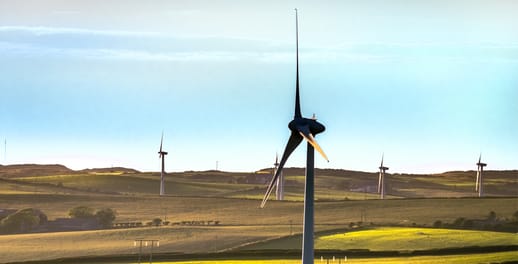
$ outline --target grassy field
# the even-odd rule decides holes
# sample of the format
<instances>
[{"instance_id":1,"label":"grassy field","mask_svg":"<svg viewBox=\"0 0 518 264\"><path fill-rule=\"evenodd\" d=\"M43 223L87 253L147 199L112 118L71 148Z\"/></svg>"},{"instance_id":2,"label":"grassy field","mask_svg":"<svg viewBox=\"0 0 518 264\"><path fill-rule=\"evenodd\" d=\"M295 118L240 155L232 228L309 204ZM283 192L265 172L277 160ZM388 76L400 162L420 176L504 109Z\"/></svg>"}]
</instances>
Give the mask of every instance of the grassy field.
<instances>
[{"instance_id":1,"label":"grassy field","mask_svg":"<svg viewBox=\"0 0 518 264\"><path fill-rule=\"evenodd\" d=\"M97 208L109 207L118 211L117 221L149 221L157 217L173 222L197 220L219 220L224 225L289 225L291 220L296 232L302 224L303 203L299 202L287 201L270 201L264 209L259 209L260 200L209 197L180 197L172 196L162 197L147 195L80 195L58 194L0 194L0 208L11 208L18 209L31 207L41 209L51 219L62 217L68 217L68 212L71 208L82 205ZM509 217L518 210L517 198L462 198L460 199L407 199L373 200L320 201L315 202L315 217L317 225L339 225L346 226L350 223L359 221L372 222L379 224L403 224L410 225L414 223L431 225L435 221L452 222L459 217L464 217L472 219L484 219L490 211L494 211L498 217Z\"/></svg>"},{"instance_id":2,"label":"grassy field","mask_svg":"<svg viewBox=\"0 0 518 264\"><path fill-rule=\"evenodd\" d=\"M155 253L169 253L173 252L190 254L238 250L250 250L285 249L300 250L301 242L301 235L289 236L289 230L284 226L266 226L259 225L255 226L186 227L161 227L92 231L12 235L0 236L0 243L5 250L0 251L0 261L5 262L22 261L42 259L66 258L86 256L120 255L134 254L138 253L138 248L134 247L133 240L138 238L155 239L160 240L160 247L153 249ZM518 236L513 233L501 233L482 231L470 231L420 228L376 228L376 229L325 235L317 235L315 242L316 249L329 250L368 249L372 251L407 251L429 249L454 248L480 246L518 245Z\"/></svg>"},{"instance_id":3,"label":"grassy field","mask_svg":"<svg viewBox=\"0 0 518 264\"><path fill-rule=\"evenodd\" d=\"M155 253L166 252L204 253L230 249L244 244L262 240L272 237L277 237L282 234L286 235L285 228L275 226L271 227L265 226L228 226L226 227L160 227L91 231L9 235L0 236L0 244L2 248L0 252L0 263L9 262L47 259L66 258L86 256L93 256L134 254L138 253L138 248L134 246L134 239L141 238L160 240L160 247L155 249Z\"/></svg>"},{"instance_id":4,"label":"grassy field","mask_svg":"<svg viewBox=\"0 0 518 264\"><path fill-rule=\"evenodd\" d=\"M475 246L518 245L518 235L514 233L486 232L462 230L423 228L395 228L375 228L370 230L366 230L336 234L318 237L315 241L315 247L318 249L335 249L339 250L361 248L365 248L372 251L405 250L418 250L437 249L444 248L446 244L448 247L457 248Z\"/></svg>"},{"instance_id":5,"label":"grassy field","mask_svg":"<svg viewBox=\"0 0 518 264\"><path fill-rule=\"evenodd\" d=\"M518 245L518 235L514 233L446 229L424 228L377 227L364 230L351 230L347 232L340 232L327 235L317 235L315 238L315 249L328 250L342 250L365 249L372 251L404 251L429 250L445 248L457 248L477 246L481 247L488 246L513 245ZM300 236L290 236L276 239L245 246L239 249L248 250L299 249L302 241Z\"/></svg>"}]
</instances>

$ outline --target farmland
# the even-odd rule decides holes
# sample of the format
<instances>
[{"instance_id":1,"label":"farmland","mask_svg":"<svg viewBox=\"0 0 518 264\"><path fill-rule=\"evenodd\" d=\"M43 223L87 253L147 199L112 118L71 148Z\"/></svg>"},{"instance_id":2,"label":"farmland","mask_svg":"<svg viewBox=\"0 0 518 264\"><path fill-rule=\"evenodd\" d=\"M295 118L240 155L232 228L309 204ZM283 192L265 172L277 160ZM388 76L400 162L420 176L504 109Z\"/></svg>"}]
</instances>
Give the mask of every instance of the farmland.
<instances>
[{"instance_id":1,"label":"farmland","mask_svg":"<svg viewBox=\"0 0 518 264\"><path fill-rule=\"evenodd\" d=\"M216 171L173 173L167 175L166 196L160 198L156 193L159 185L157 173L144 173L124 168L82 171L72 171L59 168L37 170L31 167L14 171L3 166L0 170L0 209L38 208L51 219L68 217L68 211L77 206L87 206L93 208L112 208L118 212L116 222L149 222L156 217L173 223L218 221L218 225L207 226L171 225L166 226L66 232L0 235L0 262L12 262L47 259L105 256L134 256L137 252L132 240L139 238L160 240L160 247L155 249L155 254L199 254L280 249L300 251L302 220L303 169L286 169L287 201L275 201L274 196L263 210L258 207L270 175L267 169L251 173L231 173ZM476 198L472 189L473 172L456 172L437 175L391 175L392 181L388 189L389 199L379 201L378 195L363 187L375 186L376 173L353 172L338 170L317 170L315 214L317 238L316 250L339 250L362 249L377 251L423 250L472 246L502 246L517 245L515 234L444 229L429 229L438 220L449 224L461 217L467 219L486 219L491 211L500 219L511 219L518 208L516 193L518 173L513 171L487 173L495 178L488 180L488 198ZM507 253L483 253L482 259L509 258ZM432 263L426 256L414 256L416 263ZM382 243L392 237L403 238L396 242ZM475 257L474 253L456 258ZM407 227L400 230L384 226ZM429 197L422 197L429 193L434 193Z\"/></svg>"}]
</instances>

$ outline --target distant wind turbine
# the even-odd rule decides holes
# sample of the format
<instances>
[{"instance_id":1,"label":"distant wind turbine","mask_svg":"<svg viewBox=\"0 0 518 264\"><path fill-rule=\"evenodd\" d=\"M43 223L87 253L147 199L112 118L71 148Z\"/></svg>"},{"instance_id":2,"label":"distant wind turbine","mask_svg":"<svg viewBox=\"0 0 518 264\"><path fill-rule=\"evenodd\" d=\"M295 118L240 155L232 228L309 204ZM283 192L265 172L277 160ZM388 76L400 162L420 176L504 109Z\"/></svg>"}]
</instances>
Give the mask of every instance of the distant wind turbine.
<instances>
[{"instance_id":1,"label":"distant wind turbine","mask_svg":"<svg viewBox=\"0 0 518 264\"><path fill-rule=\"evenodd\" d=\"M483 170L486 165L487 167L487 164L481 162L481 155L480 153L478 163L476 164L477 166L477 173L475 190L478 192L478 196L481 197L483 196Z\"/></svg>"},{"instance_id":2,"label":"distant wind turbine","mask_svg":"<svg viewBox=\"0 0 518 264\"><path fill-rule=\"evenodd\" d=\"M284 179L282 171L281 171L277 180L276 185L276 200L284 200ZM274 175L275 175L278 169L279 164L278 160L278 156L276 153L276 157L274 165Z\"/></svg>"},{"instance_id":3,"label":"distant wind turbine","mask_svg":"<svg viewBox=\"0 0 518 264\"><path fill-rule=\"evenodd\" d=\"M163 151L162 147L163 143L163 132L162 134L160 148L158 154L159 154L159 158L161 158L161 169L160 188L160 196L165 195L165 187L164 183L165 171L165 155L169 154L168 153L168 152Z\"/></svg>"},{"instance_id":4,"label":"distant wind turbine","mask_svg":"<svg viewBox=\"0 0 518 264\"><path fill-rule=\"evenodd\" d=\"M267 189L260 207L263 208L270 195L277 180L289 156L304 139L308 142L307 147L307 152L304 203L304 211L302 257L302 264L313 264L314 262L314 180L314 152L315 148L326 160L329 160L314 138L314 136L324 131L325 127L313 118L311 119L302 117L300 105L299 86L298 40L298 16L297 9L295 9L296 19L296 87L295 108L294 119L290 122L288 126L291 131L291 135L286 146L278 168Z\"/></svg>"},{"instance_id":5,"label":"distant wind turbine","mask_svg":"<svg viewBox=\"0 0 518 264\"><path fill-rule=\"evenodd\" d=\"M379 168L379 177L378 188L378 192L380 195L380 199L385 199L385 172L390 168L383 166L384 153L382 156L381 164Z\"/></svg>"}]
</instances>

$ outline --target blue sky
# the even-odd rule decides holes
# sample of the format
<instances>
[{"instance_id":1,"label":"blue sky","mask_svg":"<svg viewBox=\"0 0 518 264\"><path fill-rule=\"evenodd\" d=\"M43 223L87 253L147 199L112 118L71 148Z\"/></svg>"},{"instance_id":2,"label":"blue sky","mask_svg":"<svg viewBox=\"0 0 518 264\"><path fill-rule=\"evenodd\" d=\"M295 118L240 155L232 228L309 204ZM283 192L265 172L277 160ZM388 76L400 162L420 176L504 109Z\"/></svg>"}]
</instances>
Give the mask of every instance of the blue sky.
<instances>
[{"instance_id":1,"label":"blue sky","mask_svg":"<svg viewBox=\"0 0 518 264\"><path fill-rule=\"evenodd\" d=\"M289 135L287 125L293 115L295 74L294 7L299 7L301 96L303 116L314 114L328 129L316 138L330 159L329 163L317 156L317 167L376 171L382 152L391 171L424 173L476 169L475 164L481 151L489 169L518 169L518 21L513 10L518 10L517 1L282 1L99 1L0 1L0 138L7 141L7 155L2 151L0 163L59 163L75 169L120 166L158 172L160 164L157 153L161 134L164 130L164 147L169 153L166 160L166 171L203 170L214 169L218 160L220 170L252 171L272 165L277 151L281 155ZM301 144L286 166L305 166L305 146Z\"/></svg>"}]
</instances>

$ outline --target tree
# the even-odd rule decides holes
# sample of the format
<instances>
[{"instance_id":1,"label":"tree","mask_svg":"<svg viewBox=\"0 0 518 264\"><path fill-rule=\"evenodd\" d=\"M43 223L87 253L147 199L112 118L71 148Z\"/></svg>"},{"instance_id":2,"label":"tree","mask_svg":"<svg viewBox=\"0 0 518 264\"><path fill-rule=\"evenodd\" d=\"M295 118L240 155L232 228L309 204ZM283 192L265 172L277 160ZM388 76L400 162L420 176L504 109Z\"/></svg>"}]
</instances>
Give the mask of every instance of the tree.
<instances>
[{"instance_id":1,"label":"tree","mask_svg":"<svg viewBox=\"0 0 518 264\"><path fill-rule=\"evenodd\" d=\"M80 206L70 209L69 214L70 217L75 218L90 218L94 217L94 209L86 206Z\"/></svg>"},{"instance_id":2,"label":"tree","mask_svg":"<svg viewBox=\"0 0 518 264\"><path fill-rule=\"evenodd\" d=\"M28 209L23 209L9 215L5 218L0 221L0 231L7 233L19 233L28 232L40 225L47 223L47 216L41 211L37 209L27 208Z\"/></svg>"},{"instance_id":3,"label":"tree","mask_svg":"<svg viewBox=\"0 0 518 264\"><path fill-rule=\"evenodd\" d=\"M433 223L433 227L439 228L442 227L442 221L440 220L438 220Z\"/></svg>"},{"instance_id":4,"label":"tree","mask_svg":"<svg viewBox=\"0 0 518 264\"><path fill-rule=\"evenodd\" d=\"M95 216L98 220L99 223L102 227L107 228L111 227L113 222L116 218L116 211L110 208L105 208L98 210L95 214Z\"/></svg>"}]
</instances>

